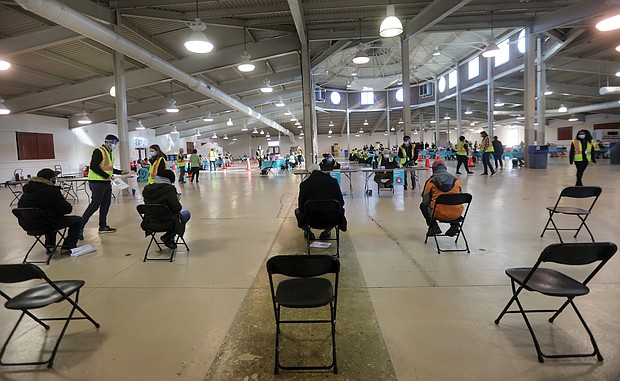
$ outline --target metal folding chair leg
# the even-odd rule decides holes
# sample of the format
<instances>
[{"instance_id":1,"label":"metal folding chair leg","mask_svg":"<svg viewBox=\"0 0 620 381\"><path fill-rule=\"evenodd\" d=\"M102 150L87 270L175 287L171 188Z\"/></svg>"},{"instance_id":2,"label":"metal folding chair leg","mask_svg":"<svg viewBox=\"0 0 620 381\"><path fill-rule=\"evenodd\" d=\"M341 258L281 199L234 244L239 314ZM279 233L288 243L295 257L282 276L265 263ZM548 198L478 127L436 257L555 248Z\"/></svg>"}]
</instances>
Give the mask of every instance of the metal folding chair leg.
<instances>
[{"instance_id":1,"label":"metal folding chair leg","mask_svg":"<svg viewBox=\"0 0 620 381\"><path fill-rule=\"evenodd\" d=\"M66 228L62 229L55 232L60 235L60 238L55 245L53 249L49 249L40 238L44 236L44 234L34 236L36 240L31 246L28 251L22 262L23 263L28 263L39 264L44 263L49 265L54 252L61 247L65 239ZM46 249L47 260L42 261L28 261L28 257L38 242Z\"/></svg>"}]
</instances>

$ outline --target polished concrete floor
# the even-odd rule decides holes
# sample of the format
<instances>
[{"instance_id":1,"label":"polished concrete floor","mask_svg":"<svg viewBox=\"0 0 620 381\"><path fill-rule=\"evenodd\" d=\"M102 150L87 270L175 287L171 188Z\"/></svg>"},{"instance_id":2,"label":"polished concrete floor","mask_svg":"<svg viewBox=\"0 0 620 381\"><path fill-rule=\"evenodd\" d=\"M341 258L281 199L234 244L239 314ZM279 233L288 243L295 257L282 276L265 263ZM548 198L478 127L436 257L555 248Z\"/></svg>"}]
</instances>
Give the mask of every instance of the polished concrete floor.
<instances>
[{"instance_id":1,"label":"polished concrete floor","mask_svg":"<svg viewBox=\"0 0 620 381\"><path fill-rule=\"evenodd\" d=\"M55 256L49 266L42 266L52 279L84 279L86 283L80 304L102 325L98 331L86 322L72 322L60 348L53 370L33 367L0 368L0 380L266 380L270 379L407 380L619 380L620 376L620 256L613 258L591 284L591 294L576 300L593 331L605 360L597 363L594 358L553 360L540 364L525 326L519 315L507 315L498 326L493 322L511 295L505 268L532 265L543 248L558 241L553 231L539 238L547 217L545 207L554 203L561 189L574 183L574 168L561 159L551 159L547 170L506 168L493 177L480 176L480 164L475 175L461 176L465 190L474 196L465 227L472 253L437 253L433 241L424 244L425 225L419 211L419 189L363 196L364 175L353 174L353 193L345 197L349 231L342 235L341 255L343 276L337 328L339 375L322 372L286 372L273 376L273 344L275 328L264 264L271 255L303 253L306 244L293 216L300 178L292 174L262 178L256 169L249 173L238 169L201 174L200 183L178 185L183 204L193 213L185 236L191 251L179 250L174 262L141 262L146 244L133 198L122 196L110 207L109 224L119 229L117 233L98 236L95 216L85 230L86 241L98 251L77 258ZM597 240L620 243L620 168L602 160L585 171L584 184L601 186L604 191L588 223ZM546 352L589 350L589 340L571 310L566 312L551 325L541 316L531 319ZM9 360L36 359L49 353L59 329L56 323L49 333L28 321L8 352ZM0 204L4 205L0 227L3 239L2 263L20 263L31 241L19 227L10 212L8 190L1 189ZM284 347L320 344L305 351L293 352L287 361L306 361L310 357L324 358L319 352L330 336L318 331L299 336L285 333ZM19 314L2 309L0 313L0 340L5 339ZM558 306L558 301L527 295L522 299L529 307ZM65 306L56 305L43 311L52 316L66 312ZM81 213L87 205L83 192L74 212ZM2 286L10 295L22 290L18 285ZM582 232L577 241L586 241L588 237ZM558 219L566 224L575 224L571 219ZM566 233L566 242L576 241ZM585 272L572 271L577 277Z\"/></svg>"}]
</instances>

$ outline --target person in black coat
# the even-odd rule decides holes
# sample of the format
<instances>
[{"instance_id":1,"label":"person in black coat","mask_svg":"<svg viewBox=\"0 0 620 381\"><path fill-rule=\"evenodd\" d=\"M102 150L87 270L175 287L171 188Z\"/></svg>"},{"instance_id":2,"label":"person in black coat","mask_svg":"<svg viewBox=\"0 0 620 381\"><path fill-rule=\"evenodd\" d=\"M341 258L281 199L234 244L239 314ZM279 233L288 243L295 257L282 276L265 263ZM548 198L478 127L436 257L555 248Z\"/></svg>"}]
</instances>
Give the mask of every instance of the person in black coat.
<instances>
[{"instance_id":1,"label":"person in black coat","mask_svg":"<svg viewBox=\"0 0 620 381\"><path fill-rule=\"evenodd\" d=\"M175 238L176 234L182 235L184 234L186 222L190 219L190 212L183 208L179 200L179 195L174 185L175 179L175 175L173 171L169 170L165 170L154 178L155 183L146 185L142 191L142 195L146 204L161 204L167 206L170 211L175 215L173 227L168 230L161 238L166 246L173 249L176 248ZM165 216L162 216L162 221L164 220Z\"/></svg>"},{"instance_id":2,"label":"person in black coat","mask_svg":"<svg viewBox=\"0 0 620 381\"><path fill-rule=\"evenodd\" d=\"M44 168L38 172L36 177L31 178L23 188L23 193L18 203L18 208L36 208L41 209L51 222L54 229L59 229L68 228L68 233L61 248L61 254L70 254L70 250L77 247L78 237L83 223L82 216L66 215L72 212L72 205L66 201L62 194L60 187L55 186L56 178L58 172L48 168ZM56 246L56 233L51 233L45 235L45 245L48 249L48 252Z\"/></svg>"},{"instance_id":3,"label":"person in black coat","mask_svg":"<svg viewBox=\"0 0 620 381\"><path fill-rule=\"evenodd\" d=\"M331 154L328 153L323 155L324 158L319 165L321 170L324 171L331 171L335 169L340 169L341 167L340 163L337 162Z\"/></svg>"},{"instance_id":4,"label":"person in black coat","mask_svg":"<svg viewBox=\"0 0 620 381\"><path fill-rule=\"evenodd\" d=\"M342 219L339 224L339 228L343 231L347 231L347 222L344 213L344 201L340 187L337 180L328 174L322 172L318 164L309 164L308 169L310 176L300 183L300 189L298 199L298 207L295 211L295 216L297 217L298 227L304 230L304 234L306 234L307 223L306 223L304 207L306 201L313 200L336 200L340 203ZM331 235L331 229L326 229L320 235L320 239L328 239ZM310 231L310 239L314 239L314 234Z\"/></svg>"}]
</instances>

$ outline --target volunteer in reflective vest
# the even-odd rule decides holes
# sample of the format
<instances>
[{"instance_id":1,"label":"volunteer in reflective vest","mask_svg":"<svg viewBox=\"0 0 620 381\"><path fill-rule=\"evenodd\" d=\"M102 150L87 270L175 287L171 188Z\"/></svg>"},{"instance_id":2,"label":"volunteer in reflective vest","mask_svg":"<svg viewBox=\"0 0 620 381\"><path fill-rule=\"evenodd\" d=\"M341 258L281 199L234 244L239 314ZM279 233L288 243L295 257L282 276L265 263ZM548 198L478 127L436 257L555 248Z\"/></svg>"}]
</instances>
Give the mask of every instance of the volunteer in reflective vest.
<instances>
[{"instance_id":1,"label":"volunteer in reflective vest","mask_svg":"<svg viewBox=\"0 0 620 381\"><path fill-rule=\"evenodd\" d=\"M469 170L468 165L468 151L469 147L465 140L466 140L464 136L460 136L459 141L457 145L456 158L457 156L457 163L456 174L461 174L460 169L461 165L463 165L465 169L468 174L473 174L473 172Z\"/></svg>"},{"instance_id":2,"label":"volunteer in reflective vest","mask_svg":"<svg viewBox=\"0 0 620 381\"><path fill-rule=\"evenodd\" d=\"M179 148L179 153L177 156L176 164L178 169L179 169L179 179L178 183L185 183L185 179L186 167L185 157L183 148Z\"/></svg>"},{"instance_id":3,"label":"volunteer in reflective vest","mask_svg":"<svg viewBox=\"0 0 620 381\"><path fill-rule=\"evenodd\" d=\"M381 153L378 155L377 161L378 169L394 169L400 167L400 162L391 157L390 152L387 148ZM374 181L380 186L388 188L393 188L393 171L388 172L376 172L374 177Z\"/></svg>"},{"instance_id":4,"label":"volunteer in reflective vest","mask_svg":"<svg viewBox=\"0 0 620 381\"><path fill-rule=\"evenodd\" d=\"M414 166L416 158L413 146L411 142L410 136L405 135L403 138L403 144L399 148L398 152L398 156L400 159L400 164L403 166ZM412 185L412 189L416 188L415 187L415 175L412 170L410 173ZM404 184L404 190L407 190L408 185L407 177L405 173Z\"/></svg>"},{"instance_id":5,"label":"volunteer in reflective vest","mask_svg":"<svg viewBox=\"0 0 620 381\"><path fill-rule=\"evenodd\" d=\"M482 139L481 148L482 155L482 159L484 170L482 175L488 175L488 171L490 168L491 176L495 175L496 173L491 164L491 157L494 151L493 146L491 143L490 137L488 136L487 132L483 131L480 134Z\"/></svg>"},{"instance_id":6,"label":"volunteer in reflective vest","mask_svg":"<svg viewBox=\"0 0 620 381\"><path fill-rule=\"evenodd\" d=\"M117 230L107 225L107 216L111 202L112 190L111 180L116 175L129 173L125 170L122 171L114 168L114 157L113 152L118 145L119 139L114 135L107 135L102 146L95 149L92 154L88 174L88 180L91 193L90 203L82 215L83 225L78 238L83 241L83 229L92 215L99 209L99 234L115 232Z\"/></svg>"},{"instance_id":7,"label":"volunteer in reflective vest","mask_svg":"<svg viewBox=\"0 0 620 381\"><path fill-rule=\"evenodd\" d=\"M165 154L160 149L159 145L154 144L149 147L149 160L151 164L149 169L148 184L155 184L155 176L161 175L167 168L167 158Z\"/></svg>"},{"instance_id":8,"label":"volunteer in reflective vest","mask_svg":"<svg viewBox=\"0 0 620 381\"><path fill-rule=\"evenodd\" d=\"M590 161L596 163L595 157L592 154L592 136L588 130L580 130L577 134L576 139L572 141L569 157L570 164L575 164L577 170L576 177L576 182L575 186L583 186L582 177Z\"/></svg>"}]
</instances>

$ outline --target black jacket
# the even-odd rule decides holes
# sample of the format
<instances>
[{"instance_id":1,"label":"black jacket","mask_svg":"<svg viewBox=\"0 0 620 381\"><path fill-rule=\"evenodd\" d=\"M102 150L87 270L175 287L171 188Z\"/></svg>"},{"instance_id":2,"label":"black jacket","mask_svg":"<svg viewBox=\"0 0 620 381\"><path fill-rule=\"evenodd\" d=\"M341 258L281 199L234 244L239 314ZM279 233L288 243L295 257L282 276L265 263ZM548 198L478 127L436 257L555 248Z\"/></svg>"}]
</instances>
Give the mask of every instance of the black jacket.
<instances>
[{"instance_id":1,"label":"black jacket","mask_svg":"<svg viewBox=\"0 0 620 381\"><path fill-rule=\"evenodd\" d=\"M347 227L347 223L344 214L344 200L337 180L329 175L320 171L313 171L307 179L300 183L300 189L298 199L298 206L303 216L304 215L304 205L306 201L313 200L328 200L335 199L341 204L342 218L340 225L341 230L346 231Z\"/></svg>"},{"instance_id":2,"label":"black jacket","mask_svg":"<svg viewBox=\"0 0 620 381\"><path fill-rule=\"evenodd\" d=\"M177 191L174 185L168 184L155 183L146 185L142 191L142 195L146 204L161 204L167 206L170 211L175 215L173 229L176 234L182 235L184 231L184 224L181 222L179 214L182 208L177 196ZM162 223L161 230L166 230L166 226L165 216L161 216ZM158 219L156 215L154 219Z\"/></svg>"},{"instance_id":3,"label":"black jacket","mask_svg":"<svg viewBox=\"0 0 620 381\"><path fill-rule=\"evenodd\" d=\"M23 193L18 203L18 208L39 208L44 212L53 223L58 222L63 216L72 212L72 205L66 201L61 192L60 187L53 185L51 181L43 178L33 177L23 186Z\"/></svg>"}]
</instances>

